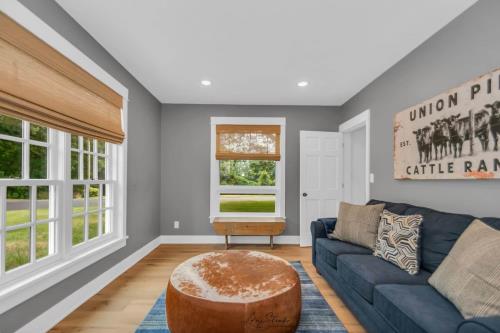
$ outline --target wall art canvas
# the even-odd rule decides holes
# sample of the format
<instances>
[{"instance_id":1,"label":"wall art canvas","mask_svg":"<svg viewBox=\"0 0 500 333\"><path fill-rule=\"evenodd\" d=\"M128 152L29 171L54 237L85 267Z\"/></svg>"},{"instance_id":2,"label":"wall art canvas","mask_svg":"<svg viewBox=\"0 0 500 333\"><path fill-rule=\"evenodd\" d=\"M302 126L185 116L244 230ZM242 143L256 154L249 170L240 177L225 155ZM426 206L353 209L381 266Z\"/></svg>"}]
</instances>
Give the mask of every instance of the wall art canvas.
<instances>
[{"instance_id":1,"label":"wall art canvas","mask_svg":"<svg viewBox=\"0 0 500 333\"><path fill-rule=\"evenodd\" d=\"M500 68L487 74L467 82L458 87L397 113L394 119L394 178L399 179L500 179Z\"/></svg>"}]
</instances>

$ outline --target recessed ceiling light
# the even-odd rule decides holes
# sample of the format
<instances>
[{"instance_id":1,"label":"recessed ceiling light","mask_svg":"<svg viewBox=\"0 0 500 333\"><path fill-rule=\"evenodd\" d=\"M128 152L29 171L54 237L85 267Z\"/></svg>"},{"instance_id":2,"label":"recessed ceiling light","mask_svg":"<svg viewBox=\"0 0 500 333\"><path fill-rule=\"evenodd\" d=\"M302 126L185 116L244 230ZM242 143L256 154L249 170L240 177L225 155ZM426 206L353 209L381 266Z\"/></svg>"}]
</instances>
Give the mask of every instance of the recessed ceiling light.
<instances>
[{"instance_id":1,"label":"recessed ceiling light","mask_svg":"<svg viewBox=\"0 0 500 333\"><path fill-rule=\"evenodd\" d=\"M308 86L309 83L306 81L301 81L297 83L297 86L301 87L305 87Z\"/></svg>"},{"instance_id":2,"label":"recessed ceiling light","mask_svg":"<svg viewBox=\"0 0 500 333\"><path fill-rule=\"evenodd\" d=\"M212 84L211 81L207 80L202 80L201 83L203 86L210 86Z\"/></svg>"}]
</instances>

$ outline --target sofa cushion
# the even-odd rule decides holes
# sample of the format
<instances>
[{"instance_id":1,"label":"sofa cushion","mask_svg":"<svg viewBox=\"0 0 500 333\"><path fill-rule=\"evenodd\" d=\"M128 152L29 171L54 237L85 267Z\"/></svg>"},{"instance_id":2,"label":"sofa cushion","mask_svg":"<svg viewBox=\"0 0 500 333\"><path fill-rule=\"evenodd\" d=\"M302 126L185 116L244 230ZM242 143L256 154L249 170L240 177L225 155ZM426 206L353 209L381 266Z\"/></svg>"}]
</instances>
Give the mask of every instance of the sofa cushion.
<instances>
[{"instance_id":1,"label":"sofa cushion","mask_svg":"<svg viewBox=\"0 0 500 333\"><path fill-rule=\"evenodd\" d=\"M480 219L482 221L486 224L498 230L500 230L500 218L485 217Z\"/></svg>"},{"instance_id":2,"label":"sofa cushion","mask_svg":"<svg viewBox=\"0 0 500 333\"><path fill-rule=\"evenodd\" d=\"M333 231L333 238L345 241L372 249L372 251L375 247L380 216L384 208L385 204L371 205L357 205L341 202L339 208L337 222Z\"/></svg>"},{"instance_id":3,"label":"sofa cushion","mask_svg":"<svg viewBox=\"0 0 500 333\"><path fill-rule=\"evenodd\" d=\"M445 297L451 301L466 319L478 317L500 317L500 255L500 232L479 220L475 220L460 237L444 261L429 279L429 283Z\"/></svg>"},{"instance_id":4,"label":"sofa cushion","mask_svg":"<svg viewBox=\"0 0 500 333\"><path fill-rule=\"evenodd\" d=\"M394 264L412 275L418 274L420 267L420 225L423 217L419 215L401 215L392 213L384 209L379 226L374 255Z\"/></svg>"},{"instance_id":5,"label":"sofa cushion","mask_svg":"<svg viewBox=\"0 0 500 333\"><path fill-rule=\"evenodd\" d=\"M448 254L458 238L474 219L473 216L468 215L445 213L426 208L410 207L403 213L406 215L422 215L423 219L421 233L421 267L430 272L434 272Z\"/></svg>"},{"instance_id":6,"label":"sofa cushion","mask_svg":"<svg viewBox=\"0 0 500 333\"><path fill-rule=\"evenodd\" d=\"M417 275L411 275L390 263L372 255L359 255L348 254L337 257L337 269L340 275L347 285L348 285L371 304L373 300L373 291L375 286L381 284L427 284L427 281L430 276L429 272L422 270Z\"/></svg>"},{"instance_id":7,"label":"sofa cushion","mask_svg":"<svg viewBox=\"0 0 500 333\"><path fill-rule=\"evenodd\" d=\"M371 250L363 247L359 246L346 242L338 240L332 240L324 238L316 239L316 255L322 258L322 260L336 269L337 267L337 256L344 254L371 254Z\"/></svg>"},{"instance_id":8,"label":"sofa cushion","mask_svg":"<svg viewBox=\"0 0 500 333\"><path fill-rule=\"evenodd\" d=\"M385 209L391 212L391 213L403 215L406 210L410 207L415 207L413 206L408 204L402 203L395 203L383 201L372 199L367 204L367 205L371 205L380 204L384 203L385 205L384 209Z\"/></svg>"},{"instance_id":9,"label":"sofa cushion","mask_svg":"<svg viewBox=\"0 0 500 333\"><path fill-rule=\"evenodd\" d=\"M397 331L402 332L454 333L464 319L454 306L438 293L435 289L428 285L410 285L388 284L386 285L379 285L375 287L374 296L374 306L377 311L388 320Z\"/></svg>"}]
</instances>

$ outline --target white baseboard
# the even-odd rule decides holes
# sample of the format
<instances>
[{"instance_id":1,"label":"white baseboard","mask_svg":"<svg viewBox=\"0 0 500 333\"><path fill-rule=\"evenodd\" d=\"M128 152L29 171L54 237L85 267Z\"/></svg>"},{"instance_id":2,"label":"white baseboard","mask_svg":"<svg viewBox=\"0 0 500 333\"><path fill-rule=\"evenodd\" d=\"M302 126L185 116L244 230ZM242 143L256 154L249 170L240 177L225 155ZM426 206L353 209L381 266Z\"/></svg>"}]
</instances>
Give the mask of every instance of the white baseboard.
<instances>
[{"instance_id":1,"label":"white baseboard","mask_svg":"<svg viewBox=\"0 0 500 333\"><path fill-rule=\"evenodd\" d=\"M157 247L160 243L160 236L153 240L102 274L79 289L34 319L18 330L17 333L25 333L46 332L54 326L91 297L97 293L120 275L139 261Z\"/></svg>"},{"instance_id":2,"label":"white baseboard","mask_svg":"<svg viewBox=\"0 0 500 333\"><path fill-rule=\"evenodd\" d=\"M224 236L210 235L162 235L160 238L160 244L225 244ZM269 244L269 236L230 236L229 242L235 244ZM273 242L276 244L299 244L300 236L275 236Z\"/></svg>"}]
</instances>

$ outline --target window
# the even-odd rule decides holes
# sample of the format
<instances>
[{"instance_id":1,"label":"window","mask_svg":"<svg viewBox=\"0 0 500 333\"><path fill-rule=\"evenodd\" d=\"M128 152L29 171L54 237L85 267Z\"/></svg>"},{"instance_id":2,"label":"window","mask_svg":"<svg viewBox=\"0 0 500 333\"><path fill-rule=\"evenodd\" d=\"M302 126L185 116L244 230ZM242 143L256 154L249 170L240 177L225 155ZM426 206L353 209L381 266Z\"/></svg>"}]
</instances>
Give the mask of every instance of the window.
<instances>
[{"instance_id":1,"label":"window","mask_svg":"<svg viewBox=\"0 0 500 333\"><path fill-rule=\"evenodd\" d=\"M20 4L10 1L8 6L3 5L0 15L2 59L0 66L2 72L0 133L0 314L4 312L126 245L126 186L128 89ZM81 233L73 235L73 218L80 219ZM69 133L82 135L74 140L82 143L72 147L72 137ZM93 139L105 140L107 144ZM73 200L74 191L77 198Z\"/></svg>"},{"instance_id":2,"label":"window","mask_svg":"<svg viewBox=\"0 0 500 333\"><path fill-rule=\"evenodd\" d=\"M212 117L211 189L211 219L220 216L265 216L284 217L284 140L285 118L225 118Z\"/></svg>"},{"instance_id":3,"label":"window","mask_svg":"<svg viewBox=\"0 0 500 333\"><path fill-rule=\"evenodd\" d=\"M110 222L111 218L112 210L111 202L106 194L111 193L112 182L110 178L109 166L111 162L109 152L111 144L99 140L86 138L81 136L71 135L71 179L75 180L72 185L72 245L75 246L96 238L111 232L111 226Z\"/></svg>"},{"instance_id":4,"label":"window","mask_svg":"<svg viewBox=\"0 0 500 333\"><path fill-rule=\"evenodd\" d=\"M117 232L123 227L115 216L115 207L120 201L114 200L118 183L117 165L115 161L119 151L118 146L104 141L69 134L5 115L0 115L0 293L3 285L21 281L25 277L62 263L121 237L123 233Z\"/></svg>"}]
</instances>

